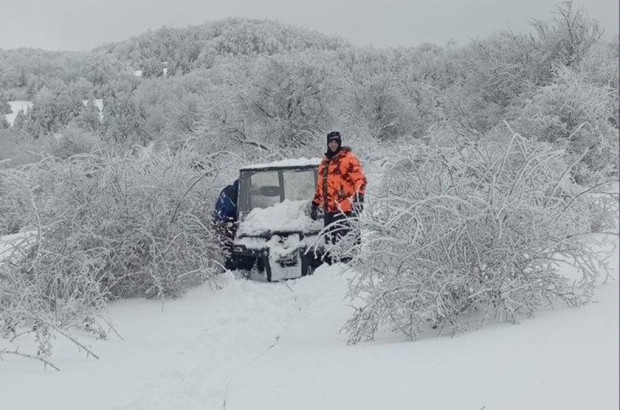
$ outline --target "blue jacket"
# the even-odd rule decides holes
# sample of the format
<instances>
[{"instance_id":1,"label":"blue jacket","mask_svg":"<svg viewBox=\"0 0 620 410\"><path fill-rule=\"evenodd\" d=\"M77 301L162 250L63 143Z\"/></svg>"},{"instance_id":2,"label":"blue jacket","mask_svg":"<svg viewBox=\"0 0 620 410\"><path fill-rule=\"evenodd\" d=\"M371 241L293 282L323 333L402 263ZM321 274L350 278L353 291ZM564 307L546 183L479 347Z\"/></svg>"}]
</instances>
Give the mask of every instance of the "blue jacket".
<instances>
[{"instance_id":1,"label":"blue jacket","mask_svg":"<svg viewBox=\"0 0 620 410\"><path fill-rule=\"evenodd\" d=\"M238 180L235 180L232 184L225 187L221 192L216 202L214 212L214 219L216 223L235 222L237 219L237 206L238 184Z\"/></svg>"}]
</instances>

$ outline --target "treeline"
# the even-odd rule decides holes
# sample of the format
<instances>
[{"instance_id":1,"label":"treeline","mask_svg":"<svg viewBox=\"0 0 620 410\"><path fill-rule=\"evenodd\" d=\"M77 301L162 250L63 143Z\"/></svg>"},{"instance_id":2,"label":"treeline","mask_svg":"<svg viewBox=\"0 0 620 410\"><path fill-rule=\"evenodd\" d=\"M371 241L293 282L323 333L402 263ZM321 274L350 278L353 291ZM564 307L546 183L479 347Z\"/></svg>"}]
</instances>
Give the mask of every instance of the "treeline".
<instances>
[{"instance_id":1,"label":"treeline","mask_svg":"<svg viewBox=\"0 0 620 410\"><path fill-rule=\"evenodd\" d=\"M0 50L0 90L8 100L32 100L41 89L45 88L53 90L68 89L85 99L90 97L101 98L103 87L124 88L122 84L114 84L138 73L143 78L183 75L198 69L212 67L218 58L225 56L248 56L252 57L285 53L295 53L310 49L319 50L332 50L348 46L342 39L303 29L263 20L229 19L179 29L163 27L124 41L100 46L89 52L63 52L32 49Z\"/></svg>"},{"instance_id":2,"label":"treeline","mask_svg":"<svg viewBox=\"0 0 620 410\"><path fill-rule=\"evenodd\" d=\"M61 132L68 128L87 139L117 146L146 145L151 142L191 139L208 152L227 149L259 156L283 150L314 151L325 130L337 128L365 143L427 138L430 130L446 130L456 135L481 136L507 124L526 137L556 144L575 157L584 154L583 165L573 172L584 183L605 169L617 167L618 91L618 37L610 43L601 41L602 31L595 21L569 3L560 4L552 21L534 23L534 34L502 32L462 47L425 45L414 48L386 49L354 48L337 39L267 21L231 19L184 29L161 29L121 43L101 47L89 56L117 64L118 71L93 85L94 93L75 91L81 80L64 87L44 87L35 94L33 109L17 118L13 128L0 132L0 139L6 147L1 158L13 165L29 160L15 158L15 145ZM83 104L84 99L103 98L100 122L93 103ZM125 73L120 67L143 68L143 78ZM173 68L179 59L190 63L180 71ZM156 72L149 71L147 61L157 61ZM69 75L57 69L59 77ZM81 148L93 144L73 144Z\"/></svg>"},{"instance_id":3,"label":"treeline","mask_svg":"<svg viewBox=\"0 0 620 410\"><path fill-rule=\"evenodd\" d=\"M111 55L97 52L61 52L22 48L14 50L0 50L0 97L9 100L32 100L44 88L56 91L61 90L75 94L84 99L99 95L104 86L109 86L131 75L128 69L124 69L122 64Z\"/></svg>"},{"instance_id":4,"label":"treeline","mask_svg":"<svg viewBox=\"0 0 620 410\"><path fill-rule=\"evenodd\" d=\"M305 50L333 50L349 46L340 38L271 21L233 18L227 19L179 29L163 27L155 31L149 32L125 41L102 46L95 49L113 55L116 59L129 63L133 67L142 70L143 77L156 77L186 74L193 70L212 67L218 58L224 56L268 56L276 54L301 52Z\"/></svg>"}]
</instances>

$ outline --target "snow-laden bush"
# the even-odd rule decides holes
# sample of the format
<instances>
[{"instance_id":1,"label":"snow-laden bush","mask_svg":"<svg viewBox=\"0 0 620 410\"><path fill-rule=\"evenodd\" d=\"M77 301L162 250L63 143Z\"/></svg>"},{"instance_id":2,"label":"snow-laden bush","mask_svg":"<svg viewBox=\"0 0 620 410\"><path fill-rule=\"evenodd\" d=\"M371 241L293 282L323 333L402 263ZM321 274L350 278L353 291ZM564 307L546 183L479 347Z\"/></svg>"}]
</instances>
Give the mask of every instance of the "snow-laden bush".
<instances>
[{"instance_id":1,"label":"snow-laden bush","mask_svg":"<svg viewBox=\"0 0 620 410\"><path fill-rule=\"evenodd\" d=\"M582 158L570 172L579 183L591 183L618 172L618 149L617 104L615 96L619 91L608 86L600 86L589 82L585 73L574 71L568 68L558 68L556 81L551 85L539 88L534 96L522 107L517 107L514 117L514 126L517 131L526 137L553 143L556 147L565 149L570 161L576 158Z\"/></svg>"},{"instance_id":2,"label":"snow-laden bush","mask_svg":"<svg viewBox=\"0 0 620 410\"><path fill-rule=\"evenodd\" d=\"M586 240L593 227L598 231L608 229L617 213L617 198L588 195L570 179L570 167L564 164L562 151L555 150L548 144L532 142L516 134L509 140L482 140L477 143L460 142L458 147L410 147L393 156L393 162L386 169L381 186L376 188L360 224L363 232L363 250L353 263L358 274L351 283L350 294L356 306L356 311L345 327L352 343L373 338L379 328L400 331L413 338L432 327L444 331L455 333L490 319L513 323L559 301L571 306L578 306L588 301L597 275L597 255ZM575 281L561 275L558 264L563 261L575 265L581 276Z\"/></svg>"},{"instance_id":3,"label":"snow-laden bush","mask_svg":"<svg viewBox=\"0 0 620 410\"><path fill-rule=\"evenodd\" d=\"M217 192L212 185L216 170L197 170L191 167L193 154L187 150L174 152L166 149L153 151L141 157L110 157L99 155L74 156L64 161L50 158L17 170L0 171L3 193L0 199L0 209L8 209L19 218L18 224L28 223L27 243L14 247L11 257L0 263L0 334L11 334L29 327L39 333L44 329L74 326L92 328L105 301L115 298L139 295L148 296L174 296L193 283L211 279L216 272L219 250L209 225L210 209ZM13 208L16 204L22 207L22 214Z\"/></svg>"},{"instance_id":4,"label":"snow-laden bush","mask_svg":"<svg viewBox=\"0 0 620 410\"><path fill-rule=\"evenodd\" d=\"M594 45L584 57L584 58L575 68L587 77L589 82L596 85L609 87L616 90L620 89L620 50L619 37L615 35L610 42L600 42ZM615 97L616 101L620 96L616 93Z\"/></svg>"},{"instance_id":5,"label":"snow-laden bush","mask_svg":"<svg viewBox=\"0 0 620 410\"><path fill-rule=\"evenodd\" d=\"M0 172L0 236L17 233L27 222L32 214L28 210L32 207L29 207L30 200L28 196L28 192L24 187L23 175L19 172L11 169L7 169Z\"/></svg>"},{"instance_id":6,"label":"snow-laden bush","mask_svg":"<svg viewBox=\"0 0 620 410\"><path fill-rule=\"evenodd\" d=\"M71 127L61 129L61 133L50 138L49 141L47 150L54 156L61 159L65 159L75 155L89 153L96 149L96 147L102 145L100 138L93 133Z\"/></svg>"},{"instance_id":7,"label":"snow-laden bush","mask_svg":"<svg viewBox=\"0 0 620 410\"><path fill-rule=\"evenodd\" d=\"M562 1L556 5L553 11L553 18L549 21L534 20L532 24L536 33L532 37L532 41L549 62L569 67L579 63L589 51L593 45L599 42L604 32L596 19L591 18L585 9L579 7L572 1Z\"/></svg>"}]
</instances>

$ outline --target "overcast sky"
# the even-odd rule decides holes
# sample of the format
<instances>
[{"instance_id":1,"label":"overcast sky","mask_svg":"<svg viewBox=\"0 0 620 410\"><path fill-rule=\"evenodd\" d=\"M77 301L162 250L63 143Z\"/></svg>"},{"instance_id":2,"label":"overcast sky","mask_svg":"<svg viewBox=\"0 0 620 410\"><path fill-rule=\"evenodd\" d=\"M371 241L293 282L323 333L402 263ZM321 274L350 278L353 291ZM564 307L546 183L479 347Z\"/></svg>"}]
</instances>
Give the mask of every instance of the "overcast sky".
<instances>
[{"instance_id":1,"label":"overcast sky","mask_svg":"<svg viewBox=\"0 0 620 410\"><path fill-rule=\"evenodd\" d=\"M86 50L108 42L123 40L160 26L183 27L229 17L243 17L276 20L282 23L308 28L327 34L339 35L355 45L371 45L379 47L415 46L425 42L431 42L442 46L452 39L461 45L477 37L483 38L498 30L509 29L519 32L526 32L532 19L549 20L556 0L285 0L20 0L0 0L0 48L32 47L53 50ZM618 34L619 0L576 0L576 4L584 8L590 16L599 20L608 35Z\"/></svg>"}]
</instances>

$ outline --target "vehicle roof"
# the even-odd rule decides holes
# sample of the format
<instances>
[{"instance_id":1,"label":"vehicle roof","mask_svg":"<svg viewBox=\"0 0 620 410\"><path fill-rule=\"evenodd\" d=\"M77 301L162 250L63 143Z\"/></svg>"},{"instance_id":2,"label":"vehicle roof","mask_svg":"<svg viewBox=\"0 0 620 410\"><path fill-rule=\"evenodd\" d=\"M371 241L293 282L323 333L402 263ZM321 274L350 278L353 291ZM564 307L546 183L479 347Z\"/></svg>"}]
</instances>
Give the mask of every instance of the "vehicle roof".
<instances>
[{"instance_id":1,"label":"vehicle roof","mask_svg":"<svg viewBox=\"0 0 620 410\"><path fill-rule=\"evenodd\" d=\"M315 158L317 157L308 159L306 158L290 159L282 160L269 163L255 164L248 165L241 168L240 167L240 171L249 170L258 170L271 169L307 167L313 166L317 166L321 163L321 158Z\"/></svg>"}]
</instances>

